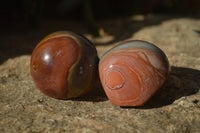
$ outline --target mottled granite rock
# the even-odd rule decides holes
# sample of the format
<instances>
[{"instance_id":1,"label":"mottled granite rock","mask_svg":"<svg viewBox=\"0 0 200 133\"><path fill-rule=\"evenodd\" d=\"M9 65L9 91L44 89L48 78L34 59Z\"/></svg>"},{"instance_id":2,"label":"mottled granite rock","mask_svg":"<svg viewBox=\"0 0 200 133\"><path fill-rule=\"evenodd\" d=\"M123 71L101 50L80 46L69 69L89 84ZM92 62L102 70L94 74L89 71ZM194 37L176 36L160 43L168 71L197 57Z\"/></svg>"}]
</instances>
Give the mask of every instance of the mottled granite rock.
<instances>
[{"instance_id":1,"label":"mottled granite rock","mask_svg":"<svg viewBox=\"0 0 200 133\"><path fill-rule=\"evenodd\" d=\"M102 22L105 30L108 35L102 38L97 37L87 34L87 29L80 23L69 22L49 21L45 22L37 31L30 32L26 31L21 32L16 26L16 31L12 31L12 27L3 34L3 39L0 51L0 132L43 132L90 132L119 133L124 132L128 133L137 132L176 132L185 132L200 133L200 40L200 19L178 16L134 16L120 20L109 20ZM129 39L142 39L154 43L162 49L167 55L172 67L170 76L165 84L144 106L135 108L122 108L112 105L108 100L103 92L99 82L92 92L80 98L71 100L59 100L53 99L44 95L36 88L30 76L29 69L30 55L37 42L47 34L57 30L71 30L83 34L96 44L99 56L102 56L105 51L114 46L116 42Z\"/></svg>"}]
</instances>

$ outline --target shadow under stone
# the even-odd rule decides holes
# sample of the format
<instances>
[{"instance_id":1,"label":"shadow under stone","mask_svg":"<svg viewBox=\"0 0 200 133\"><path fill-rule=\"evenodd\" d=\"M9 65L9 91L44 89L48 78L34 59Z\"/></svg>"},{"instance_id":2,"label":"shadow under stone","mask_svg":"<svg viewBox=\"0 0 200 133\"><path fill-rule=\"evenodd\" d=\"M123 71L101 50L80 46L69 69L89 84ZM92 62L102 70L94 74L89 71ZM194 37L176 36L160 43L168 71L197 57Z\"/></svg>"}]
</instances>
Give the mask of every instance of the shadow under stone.
<instances>
[{"instance_id":1,"label":"shadow under stone","mask_svg":"<svg viewBox=\"0 0 200 133\"><path fill-rule=\"evenodd\" d=\"M138 107L133 107L135 108L144 109L157 108L169 105L173 103L176 100L182 97L192 95L198 92L200 88L200 71L195 69L180 67L176 67L172 66L171 68L171 72L168 79L165 83L152 97L149 101L142 106ZM197 102L199 101L194 101Z\"/></svg>"},{"instance_id":2,"label":"shadow under stone","mask_svg":"<svg viewBox=\"0 0 200 133\"><path fill-rule=\"evenodd\" d=\"M100 82L100 80L98 80L94 88L88 93L87 94L77 98L72 99L72 100L77 101L87 101L98 102L107 101L108 99L104 91Z\"/></svg>"},{"instance_id":3,"label":"shadow under stone","mask_svg":"<svg viewBox=\"0 0 200 133\"><path fill-rule=\"evenodd\" d=\"M192 95L198 92L200 88L200 71L195 69L180 67L175 67L173 66L172 65L170 74L167 80L163 86L153 95L151 99L146 102L143 106L135 107L121 107L124 108L132 108L145 109L158 108L164 106L170 105L171 104L176 100L184 96L187 96ZM99 79L94 89L87 94L81 97L73 99L71 100L80 101L89 101L96 102L107 101L108 99L101 85L100 81ZM196 101L194 102L198 102L200 101Z\"/></svg>"}]
</instances>

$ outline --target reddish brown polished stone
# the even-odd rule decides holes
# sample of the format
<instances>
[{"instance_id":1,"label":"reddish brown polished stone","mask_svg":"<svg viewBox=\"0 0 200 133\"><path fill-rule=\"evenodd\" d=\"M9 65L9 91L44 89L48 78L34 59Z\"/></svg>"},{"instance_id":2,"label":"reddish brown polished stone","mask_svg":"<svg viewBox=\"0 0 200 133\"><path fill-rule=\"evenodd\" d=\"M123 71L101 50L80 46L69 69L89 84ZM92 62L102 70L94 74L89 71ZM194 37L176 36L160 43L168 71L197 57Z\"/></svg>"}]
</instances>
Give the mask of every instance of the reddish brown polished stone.
<instances>
[{"instance_id":1,"label":"reddish brown polished stone","mask_svg":"<svg viewBox=\"0 0 200 133\"><path fill-rule=\"evenodd\" d=\"M169 64L166 56L161 49L150 43L142 41L127 41L121 43L116 47L107 52L101 59L99 65L99 73L101 82L106 93L109 99L114 105L123 106L139 106L144 104L163 84L167 78L169 73Z\"/></svg>"},{"instance_id":2,"label":"reddish brown polished stone","mask_svg":"<svg viewBox=\"0 0 200 133\"><path fill-rule=\"evenodd\" d=\"M51 97L61 99L65 99L74 98L82 95L86 93L93 87L95 82L97 78L97 66L98 60L97 53L95 48L88 40L81 36L74 33L68 32L56 32L51 34L43 39L37 46L34 50L32 54L30 66L30 70L32 78L37 87L45 94Z\"/></svg>"}]
</instances>

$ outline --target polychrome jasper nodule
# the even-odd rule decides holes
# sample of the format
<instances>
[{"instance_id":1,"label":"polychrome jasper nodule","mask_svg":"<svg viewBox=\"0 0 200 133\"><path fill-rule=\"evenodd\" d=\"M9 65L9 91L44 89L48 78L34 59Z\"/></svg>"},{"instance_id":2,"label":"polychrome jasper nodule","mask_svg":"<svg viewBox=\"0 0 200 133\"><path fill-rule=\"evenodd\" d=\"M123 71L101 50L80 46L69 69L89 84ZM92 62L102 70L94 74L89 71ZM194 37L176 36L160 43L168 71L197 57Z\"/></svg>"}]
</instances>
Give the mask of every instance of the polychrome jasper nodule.
<instances>
[{"instance_id":1,"label":"polychrome jasper nodule","mask_svg":"<svg viewBox=\"0 0 200 133\"><path fill-rule=\"evenodd\" d=\"M163 84L167 78L169 73L169 65L168 60L166 56L162 50L156 46L150 43L143 41L136 40L134 41L128 41L122 42L117 46L113 48L104 54L100 60L99 65L99 73L101 82L107 96L112 104L120 106L139 106L144 104Z\"/></svg>"},{"instance_id":2,"label":"polychrome jasper nodule","mask_svg":"<svg viewBox=\"0 0 200 133\"><path fill-rule=\"evenodd\" d=\"M31 57L30 70L32 78L37 87L45 94L51 97L59 99L66 99L78 97L88 92L94 85L98 75L98 60L96 48L85 38L77 34L70 32L66 32L62 31L60 32L56 32L47 36L41 41L39 43L34 50Z\"/></svg>"}]
</instances>

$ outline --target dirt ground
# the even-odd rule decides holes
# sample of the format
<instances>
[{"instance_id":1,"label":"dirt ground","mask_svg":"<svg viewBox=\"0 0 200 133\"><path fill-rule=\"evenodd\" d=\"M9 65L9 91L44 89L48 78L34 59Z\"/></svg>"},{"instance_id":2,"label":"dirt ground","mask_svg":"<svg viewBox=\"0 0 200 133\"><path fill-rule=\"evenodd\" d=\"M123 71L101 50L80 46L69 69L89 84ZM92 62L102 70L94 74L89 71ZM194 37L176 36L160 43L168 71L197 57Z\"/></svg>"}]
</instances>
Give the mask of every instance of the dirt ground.
<instances>
[{"instance_id":1,"label":"dirt ground","mask_svg":"<svg viewBox=\"0 0 200 133\"><path fill-rule=\"evenodd\" d=\"M104 37L96 37L91 34L83 22L79 21L63 20L45 20L40 24L39 29L31 30L23 26L23 23L18 22L14 22L9 25L2 25L0 33L1 38L0 51L0 132L4 133L9 132L13 133L20 132L51 132L55 133L62 132L73 132L77 133L84 132L120 133L124 132L129 133L137 132L141 133L146 132L167 132L182 133L186 132L196 133L200 133L200 39L200 19L196 17L181 16L151 15L145 16L137 15L121 19L116 19L100 21L99 23L104 29L106 33ZM134 39L148 41L155 44L163 50L168 57L171 67L171 73L168 79L164 85L144 106L135 108L124 108L112 105L107 98L99 82L97 82L96 87L88 94L79 98L71 100L58 100L45 96L37 89L32 80L30 75L29 68L30 59L32 51L39 41L48 34L60 30L72 31L83 35L96 45L99 57L106 51L114 46L119 41Z\"/></svg>"}]
</instances>

